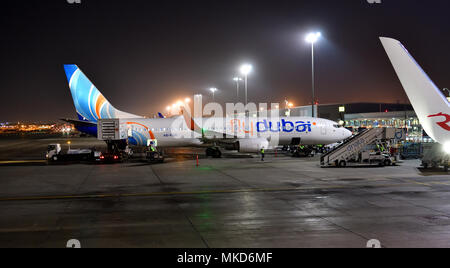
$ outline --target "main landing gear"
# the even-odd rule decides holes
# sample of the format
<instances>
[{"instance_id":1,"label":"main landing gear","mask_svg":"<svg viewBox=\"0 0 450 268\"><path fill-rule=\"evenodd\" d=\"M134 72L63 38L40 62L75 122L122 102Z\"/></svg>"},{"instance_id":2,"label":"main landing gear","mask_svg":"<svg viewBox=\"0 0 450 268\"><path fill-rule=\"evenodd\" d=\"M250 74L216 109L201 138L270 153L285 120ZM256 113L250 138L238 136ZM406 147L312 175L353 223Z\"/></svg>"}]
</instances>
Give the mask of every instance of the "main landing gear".
<instances>
[{"instance_id":1,"label":"main landing gear","mask_svg":"<svg viewBox=\"0 0 450 268\"><path fill-rule=\"evenodd\" d=\"M209 157L217 158L221 158L222 154L219 148L217 147L210 147L206 149L206 156Z\"/></svg>"}]
</instances>

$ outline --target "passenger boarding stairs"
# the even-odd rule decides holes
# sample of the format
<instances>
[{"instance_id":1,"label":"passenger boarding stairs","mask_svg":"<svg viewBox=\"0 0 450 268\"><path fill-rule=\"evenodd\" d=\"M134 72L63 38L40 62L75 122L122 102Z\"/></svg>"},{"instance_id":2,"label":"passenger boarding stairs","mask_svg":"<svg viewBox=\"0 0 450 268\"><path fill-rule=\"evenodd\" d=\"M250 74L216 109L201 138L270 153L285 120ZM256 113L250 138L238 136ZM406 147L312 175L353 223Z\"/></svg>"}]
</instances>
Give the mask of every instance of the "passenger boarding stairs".
<instances>
[{"instance_id":1,"label":"passenger boarding stairs","mask_svg":"<svg viewBox=\"0 0 450 268\"><path fill-rule=\"evenodd\" d=\"M379 140L387 139L392 138L386 133L389 132L386 128L372 128L374 129L369 129L362 132L357 135L345 140L342 144L325 154L321 158L321 166L334 164L337 166L341 165L341 163L346 163L350 160L354 158L369 145Z\"/></svg>"}]
</instances>

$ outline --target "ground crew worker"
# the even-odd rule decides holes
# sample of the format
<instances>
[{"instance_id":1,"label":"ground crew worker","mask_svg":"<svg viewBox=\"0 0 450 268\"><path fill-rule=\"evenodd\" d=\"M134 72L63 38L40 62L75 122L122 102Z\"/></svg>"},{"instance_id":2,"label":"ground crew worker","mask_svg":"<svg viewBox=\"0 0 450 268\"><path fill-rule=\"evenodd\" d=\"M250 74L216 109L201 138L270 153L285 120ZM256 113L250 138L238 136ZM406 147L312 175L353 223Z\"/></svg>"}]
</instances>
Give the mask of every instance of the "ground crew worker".
<instances>
[{"instance_id":1,"label":"ground crew worker","mask_svg":"<svg viewBox=\"0 0 450 268\"><path fill-rule=\"evenodd\" d=\"M323 153L323 145L317 145L316 153Z\"/></svg>"},{"instance_id":2,"label":"ground crew worker","mask_svg":"<svg viewBox=\"0 0 450 268\"><path fill-rule=\"evenodd\" d=\"M377 144L378 151L379 150L381 153L385 152L385 149L383 145Z\"/></svg>"},{"instance_id":3,"label":"ground crew worker","mask_svg":"<svg viewBox=\"0 0 450 268\"><path fill-rule=\"evenodd\" d=\"M262 150L260 151L261 153L261 161L264 161L265 152L264 147L260 149Z\"/></svg>"}]
</instances>

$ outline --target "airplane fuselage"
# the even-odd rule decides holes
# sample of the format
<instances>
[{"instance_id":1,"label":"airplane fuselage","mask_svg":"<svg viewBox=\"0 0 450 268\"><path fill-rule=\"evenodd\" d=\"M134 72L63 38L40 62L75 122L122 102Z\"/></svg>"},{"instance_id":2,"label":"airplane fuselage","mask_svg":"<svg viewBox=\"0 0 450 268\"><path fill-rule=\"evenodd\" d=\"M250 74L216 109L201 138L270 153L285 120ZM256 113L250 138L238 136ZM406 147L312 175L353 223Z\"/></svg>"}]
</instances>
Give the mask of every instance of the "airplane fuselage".
<instances>
[{"instance_id":1,"label":"airplane fuselage","mask_svg":"<svg viewBox=\"0 0 450 268\"><path fill-rule=\"evenodd\" d=\"M255 139L262 138L270 140L278 140L278 145L288 145L292 144L293 138L299 140L301 144L308 145L325 144L331 144L347 138L352 135L349 131L341 127L335 122L325 119L306 117L261 118L236 119L231 117L227 118L215 118L195 119L196 124L202 125L203 134L194 133L187 125L182 116L181 117L146 119L121 119L127 127L130 144L141 146L146 146L148 140L157 140L158 147L191 146L201 144L200 138L219 139L247 139L245 138Z\"/></svg>"},{"instance_id":2,"label":"airplane fuselage","mask_svg":"<svg viewBox=\"0 0 450 268\"><path fill-rule=\"evenodd\" d=\"M286 117L282 118L252 117L245 118L244 116L200 118L193 119L187 112L182 115L169 118L160 118L150 119L118 110L112 105L77 66L73 64L64 65L64 67L79 121L73 122L80 131L93 135L97 135L98 120L111 119L120 121L121 139L128 138L129 144L140 146L147 146L154 143L159 147L175 147L200 145L209 140L221 140L232 139L237 141L242 148L255 151L272 146L295 144L313 145L318 144L331 144L345 139L351 136L351 132L338 126L335 122L323 119L308 117Z\"/></svg>"}]
</instances>

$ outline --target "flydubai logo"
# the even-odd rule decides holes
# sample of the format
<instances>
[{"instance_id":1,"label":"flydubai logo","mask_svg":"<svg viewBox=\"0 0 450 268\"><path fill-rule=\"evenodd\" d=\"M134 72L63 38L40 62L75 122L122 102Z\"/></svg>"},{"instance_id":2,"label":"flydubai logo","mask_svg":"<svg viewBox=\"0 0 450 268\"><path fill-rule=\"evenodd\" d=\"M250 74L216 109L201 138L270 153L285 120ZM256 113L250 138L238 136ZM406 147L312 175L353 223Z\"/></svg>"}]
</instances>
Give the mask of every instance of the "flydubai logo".
<instances>
[{"instance_id":1,"label":"flydubai logo","mask_svg":"<svg viewBox=\"0 0 450 268\"><path fill-rule=\"evenodd\" d=\"M256 131L259 133L271 132L274 133L279 133L281 132L290 133L295 131L299 133L307 133L312 131L312 126L316 126L318 124L315 122L311 123L310 121L305 122L303 121L297 121L295 122L283 119L281 121L277 121L273 122L269 120L265 119L256 123ZM252 137L254 133L254 123L249 121L249 127L245 127L245 120L235 119L230 120L231 125L231 129L236 130L236 132L241 133L250 134Z\"/></svg>"},{"instance_id":2,"label":"flydubai logo","mask_svg":"<svg viewBox=\"0 0 450 268\"><path fill-rule=\"evenodd\" d=\"M429 118L434 117L445 117L445 121L435 123L444 129L448 131L450 131L450 125L448 124L450 121L450 116L449 114L445 114L441 112L441 113L436 114L434 115L430 115L428 116Z\"/></svg>"},{"instance_id":3,"label":"flydubai logo","mask_svg":"<svg viewBox=\"0 0 450 268\"><path fill-rule=\"evenodd\" d=\"M288 133L293 132L295 131L300 133L305 132L310 132L312 131L311 127L316 125L315 121L312 123L308 121L308 122L301 121L293 122L288 120L282 119L281 122L277 122L277 123L266 120L261 121L256 124L257 128L257 132L268 132L268 131L277 133L278 132L284 132Z\"/></svg>"}]
</instances>

